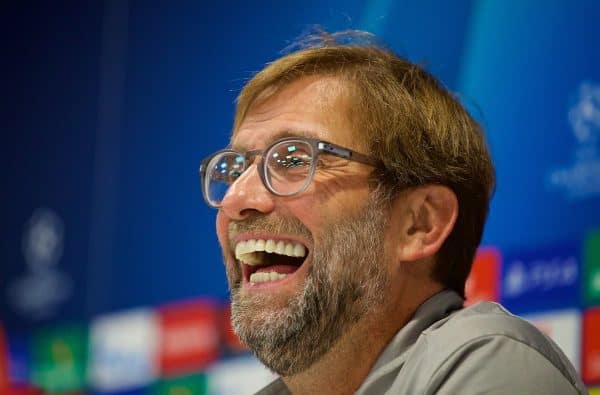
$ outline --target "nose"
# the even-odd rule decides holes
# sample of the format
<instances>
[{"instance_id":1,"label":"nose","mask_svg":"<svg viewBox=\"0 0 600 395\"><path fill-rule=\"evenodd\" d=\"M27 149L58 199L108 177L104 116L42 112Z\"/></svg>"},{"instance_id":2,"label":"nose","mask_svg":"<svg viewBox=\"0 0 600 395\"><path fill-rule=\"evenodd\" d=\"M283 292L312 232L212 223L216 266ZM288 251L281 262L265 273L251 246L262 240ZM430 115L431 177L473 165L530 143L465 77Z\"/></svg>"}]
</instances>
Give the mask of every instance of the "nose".
<instances>
[{"instance_id":1,"label":"nose","mask_svg":"<svg viewBox=\"0 0 600 395\"><path fill-rule=\"evenodd\" d=\"M242 220L253 214L258 213L265 214L271 212L274 208L274 197L265 187L258 173L258 168L256 163L250 166L229 188L221 203L221 209L228 218L235 220Z\"/></svg>"}]
</instances>

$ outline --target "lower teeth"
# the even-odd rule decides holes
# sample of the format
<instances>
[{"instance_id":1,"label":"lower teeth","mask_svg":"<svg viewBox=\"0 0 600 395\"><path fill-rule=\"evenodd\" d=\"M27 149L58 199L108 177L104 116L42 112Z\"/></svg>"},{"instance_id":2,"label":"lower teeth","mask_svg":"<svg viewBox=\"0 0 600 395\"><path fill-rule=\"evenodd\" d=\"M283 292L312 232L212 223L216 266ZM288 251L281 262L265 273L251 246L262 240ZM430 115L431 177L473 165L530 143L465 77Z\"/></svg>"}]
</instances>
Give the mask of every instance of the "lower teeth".
<instances>
[{"instance_id":1,"label":"lower teeth","mask_svg":"<svg viewBox=\"0 0 600 395\"><path fill-rule=\"evenodd\" d=\"M287 277L287 274L280 273L274 272L257 272L259 273L254 273L250 275L250 282L254 283L265 282L283 279L283 278Z\"/></svg>"}]
</instances>

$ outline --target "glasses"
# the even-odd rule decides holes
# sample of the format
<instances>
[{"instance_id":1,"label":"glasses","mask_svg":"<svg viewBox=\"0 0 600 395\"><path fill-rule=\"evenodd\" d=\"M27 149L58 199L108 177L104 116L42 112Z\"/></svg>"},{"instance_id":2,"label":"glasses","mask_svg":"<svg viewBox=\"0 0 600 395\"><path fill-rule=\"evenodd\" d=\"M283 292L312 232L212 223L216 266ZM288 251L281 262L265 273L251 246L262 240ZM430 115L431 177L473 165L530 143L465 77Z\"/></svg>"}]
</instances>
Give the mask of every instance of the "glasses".
<instances>
[{"instance_id":1,"label":"glasses","mask_svg":"<svg viewBox=\"0 0 600 395\"><path fill-rule=\"evenodd\" d=\"M212 207L219 208L230 187L254 162L256 157L263 157L261 161L257 163L257 168L261 181L269 192L277 196L292 196L300 194L308 188L314 176L321 154L327 154L373 166L377 163L374 159L346 148L328 142L315 139L300 137L290 137L276 141L264 150L252 150L244 153L229 149L220 150L203 160L199 169L202 194L207 204Z\"/></svg>"}]
</instances>

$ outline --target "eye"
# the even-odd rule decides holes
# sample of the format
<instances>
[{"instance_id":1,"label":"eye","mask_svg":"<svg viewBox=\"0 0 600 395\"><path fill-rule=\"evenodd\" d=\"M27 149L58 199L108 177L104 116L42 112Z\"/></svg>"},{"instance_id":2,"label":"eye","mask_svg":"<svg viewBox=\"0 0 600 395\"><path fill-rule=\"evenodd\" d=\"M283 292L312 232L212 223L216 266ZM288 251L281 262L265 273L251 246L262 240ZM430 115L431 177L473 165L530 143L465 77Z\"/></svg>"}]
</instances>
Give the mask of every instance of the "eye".
<instances>
[{"instance_id":1,"label":"eye","mask_svg":"<svg viewBox=\"0 0 600 395\"><path fill-rule=\"evenodd\" d=\"M231 170L229 173L229 179L235 180L235 179L239 178L239 177L242 173L239 171L235 170Z\"/></svg>"},{"instance_id":2,"label":"eye","mask_svg":"<svg viewBox=\"0 0 600 395\"><path fill-rule=\"evenodd\" d=\"M312 162L312 157L308 154L298 153L294 155L288 155L284 158L279 160L280 165L289 169L294 168L306 166L310 166Z\"/></svg>"},{"instance_id":3,"label":"eye","mask_svg":"<svg viewBox=\"0 0 600 395\"><path fill-rule=\"evenodd\" d=\"M270 165L282 169L291 169L310 166L312 162L311 148L304 143L294 143L282 144L274 148L270 153L269 160Z\"/></svg>"},{"instance_id":4,"label":"eye","mask_svg":"<svg viewBox=\"0 0 600 395\"><path fill-rule=\"evenodd\" d=\"M283 156L279 156L269 163L269 167L271 172L292 181L305 178L309 172L312 164L312 158L309 153L295 152Z\"/></svg>"},{"instance_id":5,"label":"eye","mask_svg":"<svg viewBox=\"0 0 600 395\"><path fill-rule=\"evenodd\" d=\"M286 141L276 145L269 150L266 163L267 171L267 177L270 181L272 185L287 183L294 186L298 183L301 185L307 178L310 174L313 162L312 149L310 145L303 141L293 140L295 141Z\"/></svg>"},{"instance_id":6,"label":"eye","mask_svg":"<svg viewBox=\"0 0 600 395\"><path fill-rule=\"evenodd\" d=\"M211 178L212 180L228 184L231 184L241 176L245 169L244 157L236 154L227 153L216 159L212 167Z\"/></svg>"}]
</instances>

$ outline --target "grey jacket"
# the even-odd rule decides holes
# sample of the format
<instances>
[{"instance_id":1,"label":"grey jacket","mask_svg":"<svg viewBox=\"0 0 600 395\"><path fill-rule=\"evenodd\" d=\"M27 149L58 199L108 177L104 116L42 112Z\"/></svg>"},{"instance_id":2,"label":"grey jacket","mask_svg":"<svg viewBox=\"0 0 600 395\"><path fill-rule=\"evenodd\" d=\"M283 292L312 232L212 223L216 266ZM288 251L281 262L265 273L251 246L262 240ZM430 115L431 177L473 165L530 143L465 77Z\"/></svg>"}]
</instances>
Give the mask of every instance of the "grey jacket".
<instances>
[{"instance_id":1,"label":"grey jacket","mask_svg":"<svg viewBox=\"0 0 600 395\"><path fill-rule=\"evenodd\" d=\"M447 290L435 295L420 306L412 320L399 331L382 353L356 393L361 395L374 394L462 394L526 394L563 395L588 393L572 365L555 343L530 324L508 312L497 303L483 302L462 309L463 300L457 293ZM259 395L280 394L290 394L282 380L278 379L260 391Z\"/></svg>"}]
</instances>

